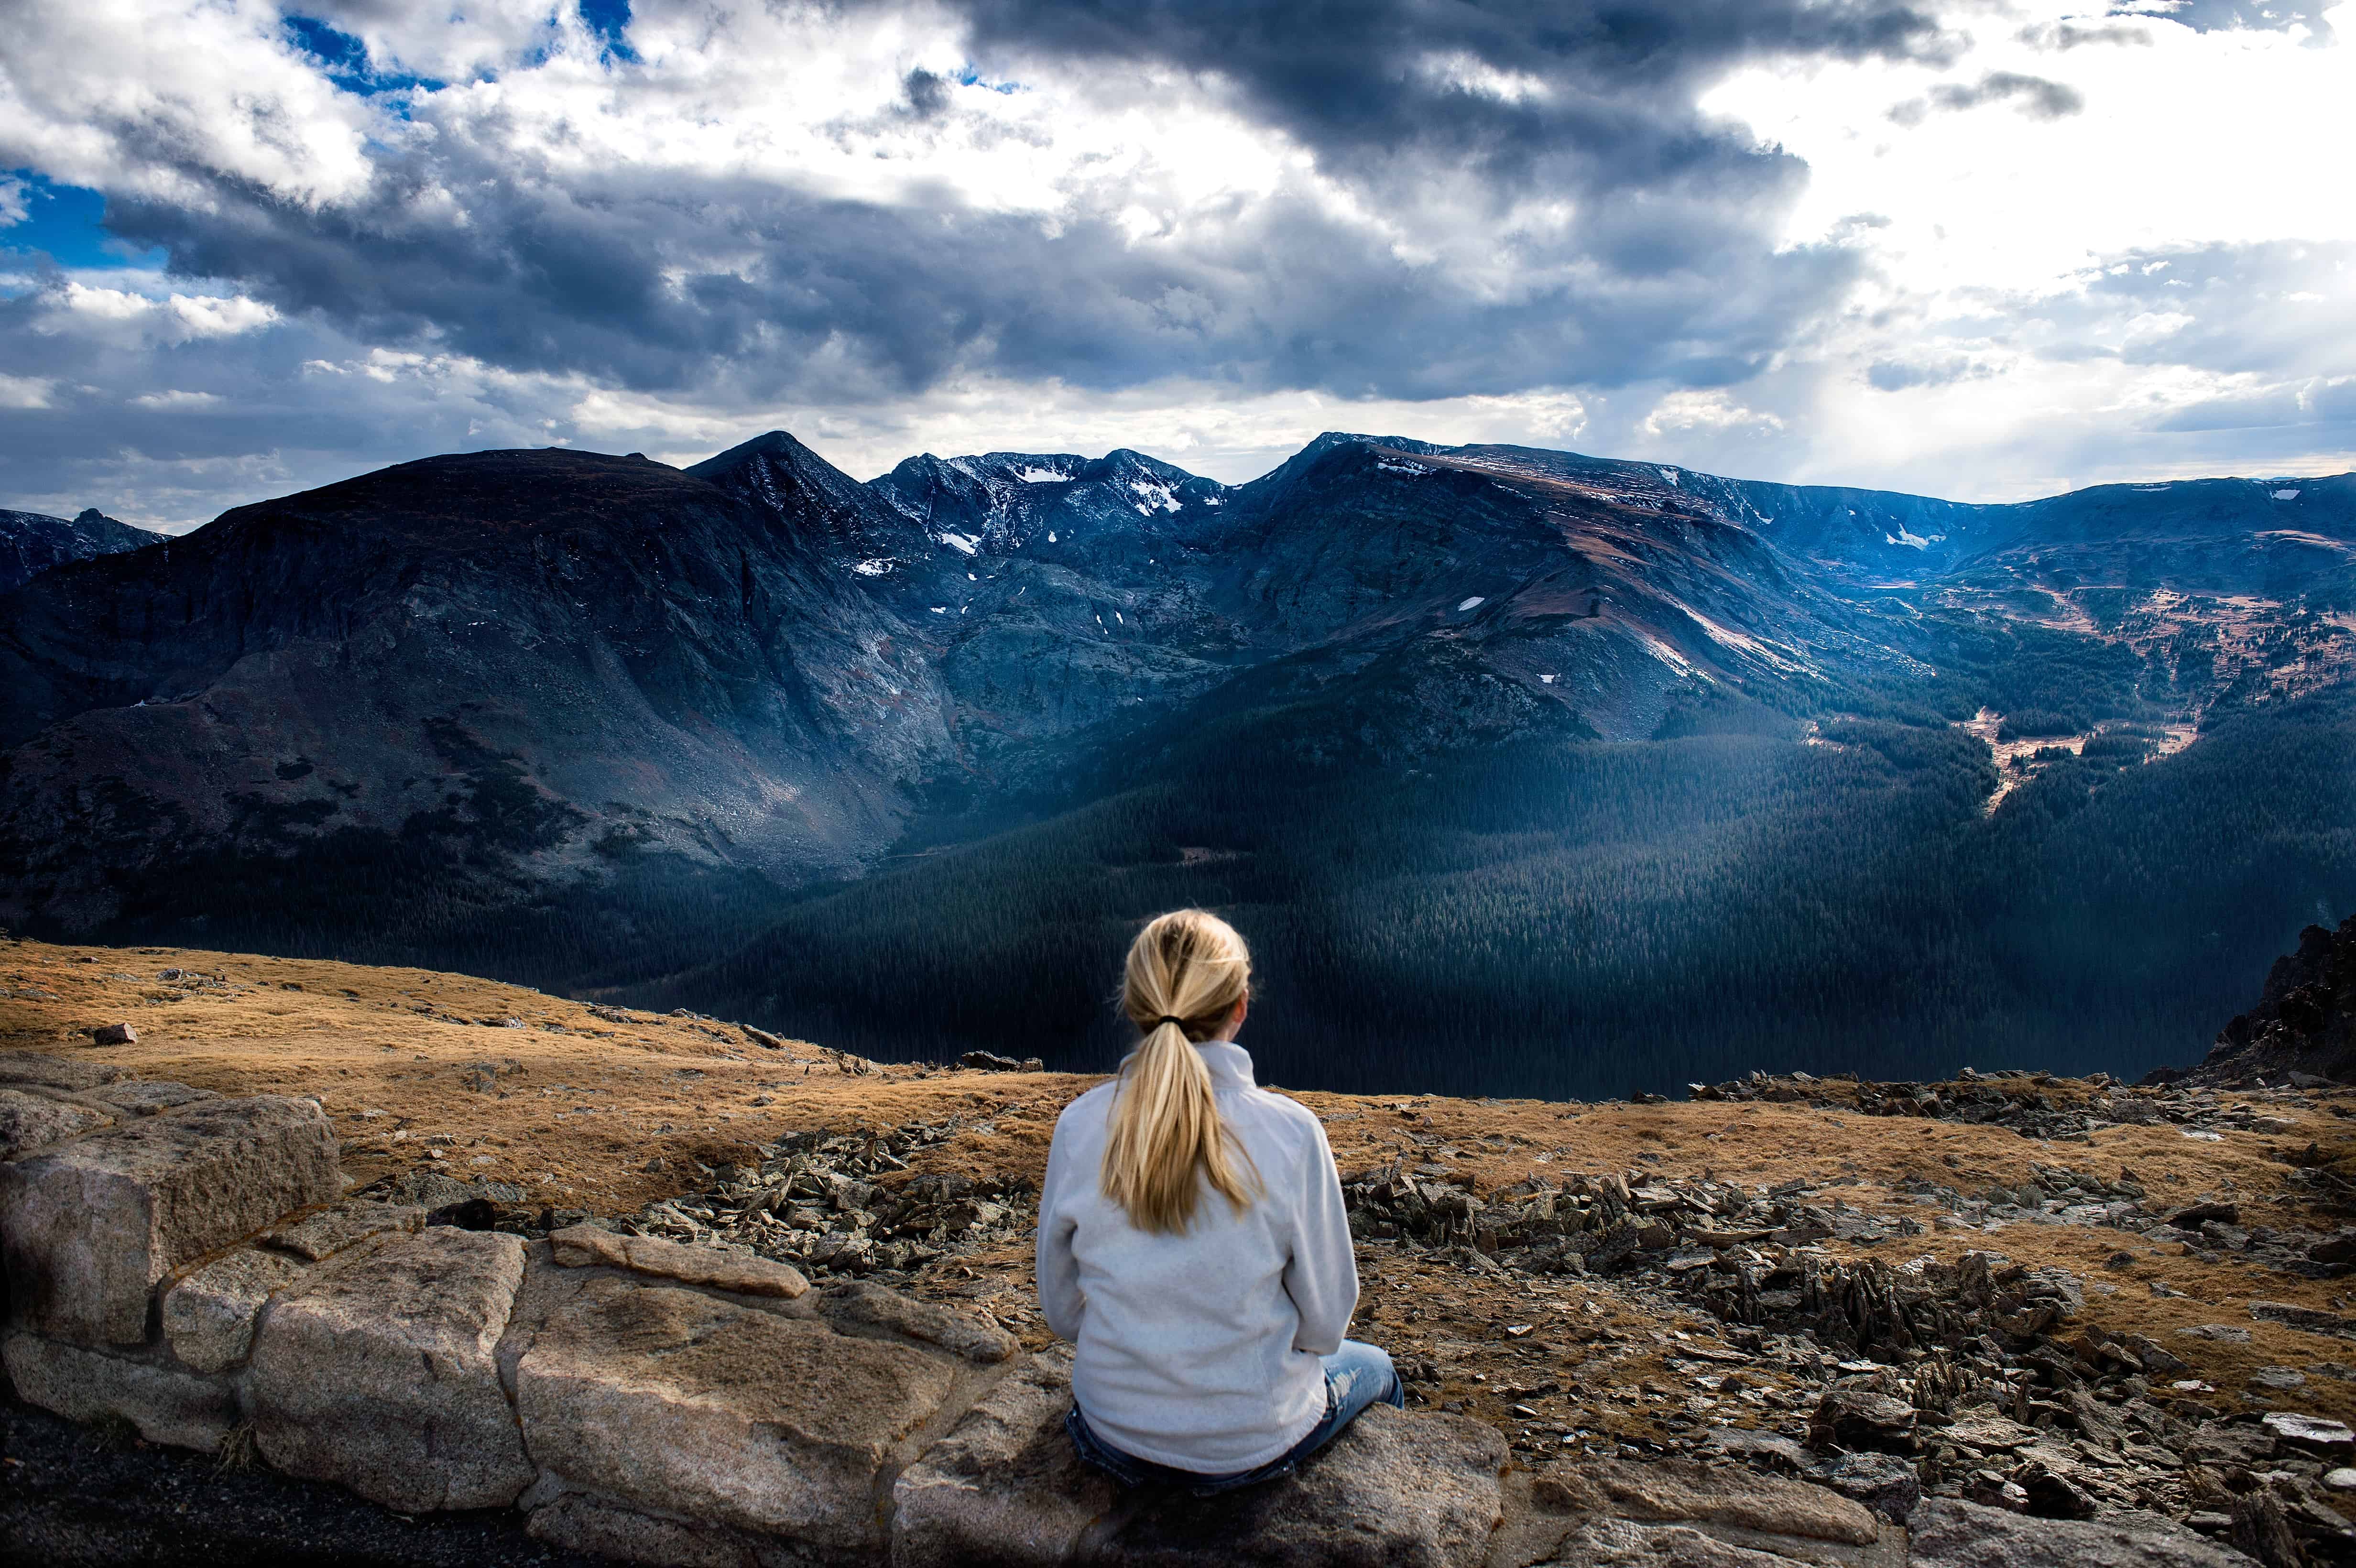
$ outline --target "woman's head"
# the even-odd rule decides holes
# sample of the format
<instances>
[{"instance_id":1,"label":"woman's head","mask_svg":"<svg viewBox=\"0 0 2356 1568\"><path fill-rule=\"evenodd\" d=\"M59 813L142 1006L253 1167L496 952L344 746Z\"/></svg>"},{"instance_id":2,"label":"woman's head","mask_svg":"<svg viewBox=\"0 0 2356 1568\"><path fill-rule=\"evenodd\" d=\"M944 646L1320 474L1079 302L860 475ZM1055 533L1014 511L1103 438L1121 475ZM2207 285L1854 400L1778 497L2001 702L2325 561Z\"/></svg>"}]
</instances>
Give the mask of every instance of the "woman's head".
<instances>
[{"instance_id":1,"label":"woman's head","mask_svg":"<svg viewBox=\"0 0 2356 1568\"><path fill-rule=\"evenodd\" d=\"M1122 1069L1100 1178L1103 1189L1141 1230L1181 1232L1190 1225L1204 1180L1240 1210L1253 1195L1237 1176L1212 1092L1209 1074L1194 1044L1220 1036L1240 1016L1249 990L1249 953L1241 936L1229 924L1205 911L1187 909L1156 917L1138 934L1127 956L1122 1006L1145 1038Z\"/></svg>"}]
</instances>

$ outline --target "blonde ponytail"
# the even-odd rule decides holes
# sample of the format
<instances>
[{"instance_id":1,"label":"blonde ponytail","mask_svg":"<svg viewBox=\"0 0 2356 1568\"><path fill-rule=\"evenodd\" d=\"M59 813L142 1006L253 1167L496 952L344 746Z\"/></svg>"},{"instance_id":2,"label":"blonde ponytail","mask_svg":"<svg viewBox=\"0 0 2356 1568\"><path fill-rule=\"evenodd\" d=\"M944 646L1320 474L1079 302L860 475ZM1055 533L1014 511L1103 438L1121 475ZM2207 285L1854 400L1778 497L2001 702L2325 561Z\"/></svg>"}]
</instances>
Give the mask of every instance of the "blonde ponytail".
<instances>
[{"instance_id":1,"label":"blonde ponytail","mask_svg":"<svg viewBox=\"0 0 2356 1568\"><path fill-rule=\"evenodd\" d=\"M1241 1211L1257 1194L1239 1176L1214 1098L1209 1072L1193 1044L1212 1038L1249 992L1249 954L1241 937L1228 923L1202 910L1180 910L1149 922L1129 950L1122 1008L1145 1036L1122 1070L1100 1174L1101 1189L1143 1231L1181 1233L1192 1223L1203 1179Z\"/></svg>"}]
</instances>

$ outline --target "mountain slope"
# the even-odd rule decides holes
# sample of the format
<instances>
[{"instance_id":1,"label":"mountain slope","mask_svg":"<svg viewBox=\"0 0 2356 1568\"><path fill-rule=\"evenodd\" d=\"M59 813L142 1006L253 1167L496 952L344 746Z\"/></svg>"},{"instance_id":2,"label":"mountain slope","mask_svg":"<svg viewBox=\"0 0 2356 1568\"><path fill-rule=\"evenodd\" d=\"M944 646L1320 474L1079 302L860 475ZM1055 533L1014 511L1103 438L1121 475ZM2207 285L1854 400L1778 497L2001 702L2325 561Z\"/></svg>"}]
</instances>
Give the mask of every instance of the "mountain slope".
<instances>
[{"instance_id":1,"label":"mountain slope","mask_svg":"<svg viewBox=\"0 0 2356 1568\"><path fill-rule=\"evenodd\" d=\"M71 520L35 513L0 510L0 592L6 592L55 566L100 555L135 549L161 541L166 537L126 525L89 507Z\"/></svg>"},{"instance_id":2,"label":"mountain slope","mask_svg":"<svg viewBox=\"0 0 2356 1568\"><path fill-rule=\"evenodd\" d=\"M82 923L194 896L160 890L225 856L254 868L316 850L348 863L386 856L423 859L450 882L513 895L576 881L606 884L648 857L792 881L853 872L899 832L911 789L937 763L945 736L930 673L892 621L830 570L827 538L700 480L644 460L543 451L433 459L235 512L168 548L66 566L0 600L0 741L14 747L0 770L0 859L7 914Z\"/></svg>"},{"instance_id":3,"label":"mountain slope","mask_svg":"<svg viewBox=\"0 0 2356 1568\"><path fill-rule=\"evenodd\" d=\"M1133 452L919 456L863 485L776 431L680 472L641 459L543 451L436 458L230 513L185 540L53 569L0 599L0 918L37 929L423 961L737 1012L893 1052L976 1043L1050 1055L1098 1029L1091 974L1139 915L1193 898L1248 915L1274 987L1329 999L1269 1040L1288 1077L1403 1071L1437 1051L1461 1088L1730 1076L1753 1058L1849 1065L1893 1037L1936 1070L2012 1048L2091 1067L2212 1034L2222 971L2356 894L2345 697L2356 662L2356 480L2112 486L2009 507L1746 481L1561 453L1329 433L1251 484L1226 486Z\"/></svg>"}]
</instances>

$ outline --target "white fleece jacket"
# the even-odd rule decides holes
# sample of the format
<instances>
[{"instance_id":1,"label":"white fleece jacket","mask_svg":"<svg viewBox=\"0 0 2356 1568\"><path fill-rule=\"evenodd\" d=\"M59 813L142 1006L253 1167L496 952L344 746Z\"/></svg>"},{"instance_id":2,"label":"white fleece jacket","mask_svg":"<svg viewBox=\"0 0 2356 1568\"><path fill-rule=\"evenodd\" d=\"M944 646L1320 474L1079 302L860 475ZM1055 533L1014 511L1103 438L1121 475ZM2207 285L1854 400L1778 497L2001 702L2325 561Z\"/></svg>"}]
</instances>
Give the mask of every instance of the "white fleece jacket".
<instances>
[{"instance_id":1,"label":"white fleece jacket","mask_svg":"<svg viewBox=\"0 0 2356 1568\"><path fill-rule=\"evenodd\" d=\"M1076 1343L1074 1395L1095 1433L1130 1456L1194 1473L1218 1475L1253 1469L1283 1455L1324 1416L1325 1385L1319 1358L1339 1348L1357 1300L1357 1276L1338 1178L1320 1121L1302 1104L1256 1087L1249 1055L1233 1043L1212 1040L1196 1046L1210 1072L1217 1110L1258 1172L1264 1193L1241 1214L1206 1184L1189 1231L1169 1236L1141 1232L1100 1189L1099 1173L1118 1080L1092 1090L1065 1108L1055 1132L1039 1211L1036 1274L1042 1309L1053 1332Z\"/></svg>"}]
</instances>

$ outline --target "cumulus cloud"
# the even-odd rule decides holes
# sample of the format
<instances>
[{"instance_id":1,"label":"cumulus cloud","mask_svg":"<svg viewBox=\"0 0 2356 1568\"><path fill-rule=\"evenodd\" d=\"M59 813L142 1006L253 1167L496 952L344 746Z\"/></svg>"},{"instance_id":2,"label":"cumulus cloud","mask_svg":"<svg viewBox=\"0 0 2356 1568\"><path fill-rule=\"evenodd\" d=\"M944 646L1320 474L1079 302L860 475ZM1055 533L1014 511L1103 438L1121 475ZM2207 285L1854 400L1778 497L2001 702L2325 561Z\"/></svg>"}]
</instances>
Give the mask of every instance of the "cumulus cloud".
<instances>
[{"instance_id":1,"label":"cumulus cloud","mask_svg":"<svg viewBox=\"0 0 2356 1568\"><path fill-rule=\"evenodd\" d=\"M82 496L152 522L436 449L573 441L691 458L754 429L788 423L858 468L929 448L1136 444L1235 478L1323 428L1373 425L1443 438L1566 442L1782 477L1913 447L1880 438L1885 407L1939 400L1948 441L2010 439L1962 411L1991 383L2102 398L2111 430L2158 420L2122 389L2145 376L2169 410L2232 389L2220 377L2306 385L2295 336L2252 325L2195 252L2297 232L2201 229L2196 200L2154 201L2139 177L2206 200L2227 183L2197 162L2247 152L2252 107L2329 103L2348 72L2322 19L2158 3L2093 18L2051 0L1992 9L1944 0L1660 0L1635 7L1368 0L1342 27L1318 8L1031 0L649 1L584 14L577 0L94 0L28 10L0 35L0 165L104 191L107 228L165 269L64 272L27 259L0 288L0 505ZM2176 275L2132 297L2089 257L2178 260ZM2294 219L2252 161L2239 228ZM2162 235L2139 227L2163 210L2195 227ZM0 178L0 223L24 201ZM2277 126L2268 144L2324 144Z\"/></svg>"}]
</instances>

